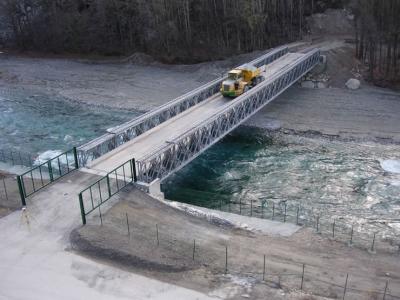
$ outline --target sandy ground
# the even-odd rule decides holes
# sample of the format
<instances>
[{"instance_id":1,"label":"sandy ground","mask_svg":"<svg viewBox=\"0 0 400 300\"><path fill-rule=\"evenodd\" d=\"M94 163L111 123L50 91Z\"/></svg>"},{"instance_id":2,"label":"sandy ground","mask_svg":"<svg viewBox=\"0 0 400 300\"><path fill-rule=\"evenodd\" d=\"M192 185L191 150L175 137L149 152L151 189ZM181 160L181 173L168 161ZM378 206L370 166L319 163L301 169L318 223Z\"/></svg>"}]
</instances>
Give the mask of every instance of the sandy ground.
<instances>
[{"instance_id":1,"label":"sandy ground","mask_svg":"<svg viewBox=\"0 0 400 300\"><path fill-rule=\"evenodd\" d=\"M343 140L368 141L383 143L400 143L400 124L399 120L400 104L400 93L390 91L382 89L366 87L356 91L351 91L337 88L317 89L312 89L293 87L247 122L246 125L281 131L288 133L311 135L325 135L330 138L337 138Z\"/></svg>"},{"instance_id":2,"label":"sandy ground","mask_svg":"<svg viewBox=\"0 0 400 300\"><path fill-rule=\"evenodd\" d=\"M44 93L56 93L70 100L92 105L132 109L143 111L147 111L156 107L222 75L228 69L260 56L263 52L256 52L235 57L227 60L193 65L165 65L155 62L143 64L142 60L135 60L131 62L124 61L120 62L114 60L105 62L67 59L21 57L0 53L0 88L5 89L9 87L22 87L26 89L38 90Z\"/></svg>"},{"instance_id":3,"label":"sandy ground","mask_svg":"<svg viewBox=\"0 0 400 300\"><path fill-rule=\"evenodd\" d=\"M345 299L376 299L377 294L372 291L383 291L386 280L390 281L391 293L396 296L400 291L398 255L382 254L376 255L338 243L314 234L308 229L300 229L288 224L282 224L277 231L272 221L257 219L257 224L251 231L241 229L253 227L245 222L256 222L247 217L237 216L229 222L221 216L220 222L211 222L182 212L162 203L135 189L130 189L118 195L118 203L102 215L102 226L98 216L93 217L87 225L76 230L71 235L73 248L85 254L109 263L117 263L121 268L170 283L175 283L186 288L192 288L202 293L228 299L290 299L294 297L301 299L311 299L298 292L301 282L302 264L306 264L306 278L303 286L306 292L313 295L330 298L342 297L343 289L346 273L350 274L350 288L367 291L363 293L351 291ZM266 281L262 280L264 253L266 257ZM225 247L228 247L228 271L225 275ZM195 259L193 260L193 240L196 240ZM284 288L281 295L276 290L280 287ZM291 274L279 278L276 274ZM129 232L127 225L126 216L128 216Z\"/></svg>"}]
</instances>

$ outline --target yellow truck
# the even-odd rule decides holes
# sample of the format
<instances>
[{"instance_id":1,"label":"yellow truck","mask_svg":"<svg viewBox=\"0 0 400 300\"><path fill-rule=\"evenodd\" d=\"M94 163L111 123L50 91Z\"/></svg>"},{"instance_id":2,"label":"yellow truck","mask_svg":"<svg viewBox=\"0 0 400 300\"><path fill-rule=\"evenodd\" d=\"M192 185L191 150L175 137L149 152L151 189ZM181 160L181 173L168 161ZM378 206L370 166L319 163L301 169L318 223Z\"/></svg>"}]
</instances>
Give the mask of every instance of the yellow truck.
<instances>
[{"instance_id":1,"label":"yellow truck","mask_svg":"<svg viewBox=\"0 0 400 300\"><path fill-rule=\"evenodd\" d=\"M236 97L246 92L251 88L255 86L259 83L264 80L264 77L260 75L261 73L261 69L251 65L244 65L242 66L230 71L228 74L228 78L222 82L220 91L223 96L232 97Z\"/></svg>"}]
</instances>

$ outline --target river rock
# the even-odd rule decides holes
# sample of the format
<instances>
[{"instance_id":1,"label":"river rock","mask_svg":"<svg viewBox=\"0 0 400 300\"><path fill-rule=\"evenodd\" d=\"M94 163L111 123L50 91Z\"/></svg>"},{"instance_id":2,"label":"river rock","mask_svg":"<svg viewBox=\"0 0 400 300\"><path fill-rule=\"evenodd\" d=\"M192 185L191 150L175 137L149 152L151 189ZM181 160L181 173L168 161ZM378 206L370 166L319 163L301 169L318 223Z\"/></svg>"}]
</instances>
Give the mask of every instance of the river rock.
<instances>
[{"instance_id":1,"label":"river rock","mask_svg":"<svg viewBox=\"0 0 400 300\"><path fill-rule=\"evenodd\" d=\"M315 88L315 86L314 82L310 80L306 80L306 81L301 82L301 87L306 88Z\"/></svg>"},{"instance_id":2,"label":"river rock","mask_svg":"<svg viewBox=\"0 0 400 300\"><path fill-rule=\"evenodd\" d=\"M354 78L349 79L346 83L346 86L348 89L355 90L359 89L361 84L360 81Z\"/></svg>"},{"instance_id":3,"label":"river rock","mask_svg":"<svg viewBox=\"0 0 400 300\"><path fill-rule=\"evenodd\" d=\"M400 160L394 160L390 159L388 160L384 160L380 162L381 167L387 172L393 173L400 174Z\"/></svg>"}]
</instances>

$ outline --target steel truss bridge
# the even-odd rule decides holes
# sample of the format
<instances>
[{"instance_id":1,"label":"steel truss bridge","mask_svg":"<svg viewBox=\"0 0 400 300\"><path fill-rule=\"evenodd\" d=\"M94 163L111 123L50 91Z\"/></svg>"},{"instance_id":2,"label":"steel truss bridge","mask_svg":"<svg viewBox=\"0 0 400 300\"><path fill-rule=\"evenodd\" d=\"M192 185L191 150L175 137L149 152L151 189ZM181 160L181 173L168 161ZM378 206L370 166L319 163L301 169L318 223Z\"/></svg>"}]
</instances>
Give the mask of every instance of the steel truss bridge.
<instances>
[{"instance_id":1,"label":"steel truss bridge","mask_svg":"<svg viewBox=\"0 0 400 300\"><path fill-rule=\"evenodd\" d=\"M226 76L216 79L137 118L111 129L104 135L78 148L79 164L94 172L108 172L132 158L136 158L136 167L138 182L149 184L157 179L162 180L183 167L261 109L309 72L320 60L320 51L316 49L303 53L289 53L288 47L279 47L249 63L261 67L266 65L264 73L265 80L244 94L232 100L222 97L219 92L220 86Z\"/></svg>"}]
</instances>

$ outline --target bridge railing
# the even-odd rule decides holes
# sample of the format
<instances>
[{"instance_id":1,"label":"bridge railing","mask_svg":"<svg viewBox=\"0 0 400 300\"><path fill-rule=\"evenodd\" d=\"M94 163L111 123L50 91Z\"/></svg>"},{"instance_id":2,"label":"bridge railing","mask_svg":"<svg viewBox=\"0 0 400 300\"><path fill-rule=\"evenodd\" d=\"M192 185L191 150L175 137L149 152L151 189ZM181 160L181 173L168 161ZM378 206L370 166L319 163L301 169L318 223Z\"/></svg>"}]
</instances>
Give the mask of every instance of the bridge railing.
<instances>
[{"instance_id":1,"label":"bridge railing","mask_svg":"<svg viewBox=\"0 0 400 300\"><path fill-rule=\"evenodd\" d=\"M26 206L26 198L30 196L57 180L79 168L76 147L63 153L55 157L36 166L20 175L17 176L17 181L22 204L24 206Z\"/></svg>"},{"instance_id":2,"label":"bridge railing","mask_svg":"<svg viewBox=\"0 0 400 300\"><path fill-rule=\"evenodd\" d=\"M318 63L320 56L320 50L314 50L300 57L294 66L287 66L245 94L238 97L234 100L222 112L218 112L197 126L189 130L185 133L177 137L161 148L138 161L137 160L138 180L143 182L150 183L156 179L163 179L175 171L181 168L199 155L204 150L210 147L239 125L258 111L268 103L274 99L313 68Z\"/></svg>"},{"instance_id":3,"label":"bridge railing","mask_svg":"<svg viewBox=\"0 0 400 300\"><path fill-rule=\"evenodd\" d=\"M97 158L140 135L150 129L155 127L173 117L201 102L218 92L222 81L226 79L226 75L222 78L219 78L212 81L155 109L121 125L110 129L108 133L78 148L79 164L84 167L88 162ZM268 64L282 56L288 53L288 47L278 47L249 63L259 66Z\"/></svg>"},{"instance_id":4,"label":"bridge railing","mask_svg":"<svg viewBox=\"0 0 400 300\"><path fill-rule=\"evenodd\" d=\"M79 201L83 226L86 224L86 217L91 213L97 209L99 209L99 213L101 218L101 211L100 206L109 200L109 199L131 183L137 181L135 163L135 159L130 159L107 174L83 190L79 194Z\"/></svg>"}]
</instances>

